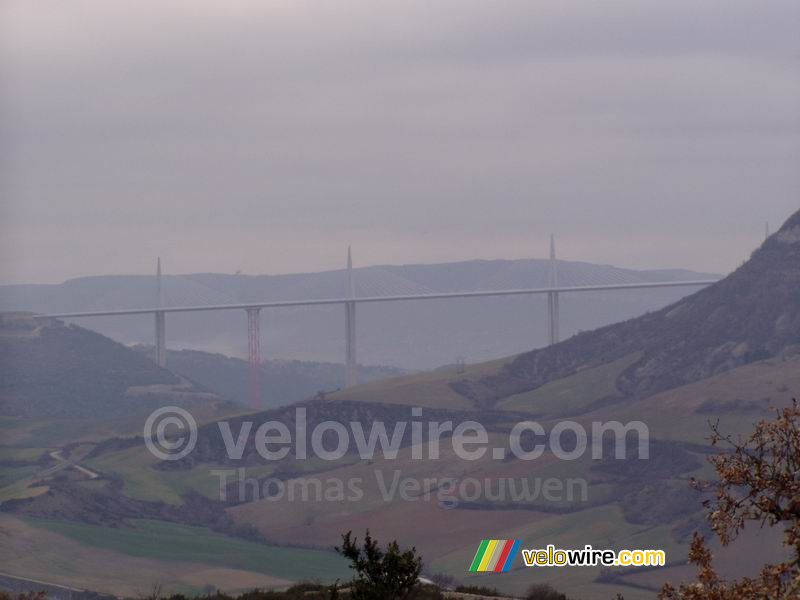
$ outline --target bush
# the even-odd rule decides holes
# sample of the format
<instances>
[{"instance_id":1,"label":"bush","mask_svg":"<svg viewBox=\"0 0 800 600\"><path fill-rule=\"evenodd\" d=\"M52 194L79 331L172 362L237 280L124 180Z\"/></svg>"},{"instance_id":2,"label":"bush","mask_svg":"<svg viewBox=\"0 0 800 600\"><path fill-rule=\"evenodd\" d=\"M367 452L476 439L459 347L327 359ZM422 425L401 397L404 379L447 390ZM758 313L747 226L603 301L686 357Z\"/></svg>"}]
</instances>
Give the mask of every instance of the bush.
<instances>
[{"instance_id":1,"label":"bush","mask_svg":"<svg viewBox=\"0 0 800 600\"><path fill-rule=\"evenodd\" d=\"M413 589L418 586L418 579L422 569L422 559L416 553L416 549L412 548L401 551L396 540L389 543L384 551L367 530L362 547L349 531L342 536L343 542L341 547L336 547L336 551L341 554L351 562L351 568L357 573L350 585L349 596L355 600L370 600L378 598L385 600L397 600L409 598Z\"/></svg>"},{"instance_id":2,"label":"bush","mask_svg":"<svg viewBox=\"0 0 800 600\"><path fill-rule=\"evenodd\" d=\"M527 590L525 597L526 600L568 600L567 596L554 588L548 584L542 583L531 585Z\"/></svg>"}]
</instances>

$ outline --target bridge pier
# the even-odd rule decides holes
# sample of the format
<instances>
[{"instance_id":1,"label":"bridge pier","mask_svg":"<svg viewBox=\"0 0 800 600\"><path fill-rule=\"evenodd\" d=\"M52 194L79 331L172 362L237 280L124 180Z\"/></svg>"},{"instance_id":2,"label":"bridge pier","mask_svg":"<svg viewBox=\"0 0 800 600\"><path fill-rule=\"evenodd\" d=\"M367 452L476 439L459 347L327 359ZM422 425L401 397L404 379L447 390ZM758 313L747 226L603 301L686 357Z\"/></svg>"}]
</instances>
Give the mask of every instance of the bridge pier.
<instances>
[{"instance_id":1,"label":"bridge pier","mask_svg":"<svg viewBox=\"0 0 800 600\"><path fill-rule=\"evenodd\" d=\"M549 345L557 344L560 340L559 331L559 292L548 292L548 323ZM548 276L548 288L558 288L558 277L554 237L551 233L550 242L550 256Z\"/></svg>"},{"instance_id":2,"label":"bridge pier","mask_svg":"<svg viewBox=\"0 0 800 600\"><path fill-rule=\"evenodd\" d=\"M358 380L356 353L356 303L352 301L345 302L345 387L351 387L357 384ZM354 285L352 271L352 260L350 247L348 245L347 264L347 268L346 272L347 276L346 297L349 300L353 300L355 296L354 291Z\"/></svg>"},{"instance_id":3,"label":"bridge pier","mask_svg":"<svg viewBox=\"0 0 800 600\"><path fill-rule=\"evenodd\" d=\"M155 360L157 365L161 367L166 367L167 358L166 351L165 313L162 310L155 312ZM162 274L160 256L157 260L156 283L156 304L157 308L161 308L163 303L162 284Z\"/></svg>"},{"instance_id":4,"label":"bridge pier","mask_svg":"<svg viewBox=\"0 0 800 600\"><path fill-rule=\"evenodd\" d=\"M157 366L166 367L166 343L165 320L165 314L162 310L155 313L155 354Z\"/></svg>"},{"instance_id":5,"label":"bridge pier","mask_svg":"<svg viewBox=\"0 0 800 600\"><path fill-rule=\"evenodd\" d=\"M260 345L260 307L246 308L248 333L248 353L249 375L249 402L251 407L255 409L260 408L262 403L261 395L260 366L261 368Z\"/></svg>"}]
</instances>

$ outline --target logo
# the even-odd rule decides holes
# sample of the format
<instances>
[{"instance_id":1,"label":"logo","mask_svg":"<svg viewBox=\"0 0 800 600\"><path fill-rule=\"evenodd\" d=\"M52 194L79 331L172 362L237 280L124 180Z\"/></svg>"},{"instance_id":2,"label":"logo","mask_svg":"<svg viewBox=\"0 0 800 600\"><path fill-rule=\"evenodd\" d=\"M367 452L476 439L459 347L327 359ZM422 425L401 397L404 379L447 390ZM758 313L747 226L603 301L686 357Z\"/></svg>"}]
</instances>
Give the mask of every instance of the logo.
<instances>
[{"instance_id":1,"label":"logo","mask_svg":"<svg viewBox=\"0 0 800 600\"><path fill-rule=\"evenodd\" d=\"M493 571L497 572L500 571L505 572L509 571L515 556L521 544L521 540L483 540L480 545L468 571L480 571L484 572Z\"/></svg>"},{"instance_id":2,"label":"logo","mask_svg":"<svg viewBox=\"0 0 800 600\"><path fill-rule=\"evenodd\" d=\"M195 446L197 439L197 424L189 412L182 408L174 406L167 406L158 409L149 415L145 423L143 435L146 446L153 455L162 460L178 460L188 455ZM185 435L173 441L166 440L165 430L168 425L173 425L180 430L189 429L188 440Z\"/></svg>"}]
</instances>

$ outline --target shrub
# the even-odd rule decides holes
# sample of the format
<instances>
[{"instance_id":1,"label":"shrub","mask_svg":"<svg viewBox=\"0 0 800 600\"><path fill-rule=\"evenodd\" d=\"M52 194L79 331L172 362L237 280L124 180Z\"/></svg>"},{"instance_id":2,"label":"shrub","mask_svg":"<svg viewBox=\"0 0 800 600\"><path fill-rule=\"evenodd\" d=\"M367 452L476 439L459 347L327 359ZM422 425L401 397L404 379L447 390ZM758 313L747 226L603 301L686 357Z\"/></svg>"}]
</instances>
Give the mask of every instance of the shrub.
<instances>
[{"instance_id":1,"label":"shrub","mask_svg":"<svg viewBox=\"0 0 800 600\"><path fill-rule=\"evenodd\" d=\"M335 550L351 561L351 568L357 573L350 586L349 595L354 600L372 600L378 598L386 600L397 600L409 598L418 581L422 568L422 559L418 556L414 547L401 551L396 540L389 543L384 551L367 530L362 547L349 531L342 536L343 544Z\"/></svg>"},{"instance_id":2,"label":"shrub","mask_svg":"<svg viewBox=\"0 0 800 600\"><path fill-rule=\"evenodd\" d=\"M546 583L536 583L538 584L533 584L527 589L525 597L526 600L568 600L567 596Z\"/></svg>"}]
</instances>

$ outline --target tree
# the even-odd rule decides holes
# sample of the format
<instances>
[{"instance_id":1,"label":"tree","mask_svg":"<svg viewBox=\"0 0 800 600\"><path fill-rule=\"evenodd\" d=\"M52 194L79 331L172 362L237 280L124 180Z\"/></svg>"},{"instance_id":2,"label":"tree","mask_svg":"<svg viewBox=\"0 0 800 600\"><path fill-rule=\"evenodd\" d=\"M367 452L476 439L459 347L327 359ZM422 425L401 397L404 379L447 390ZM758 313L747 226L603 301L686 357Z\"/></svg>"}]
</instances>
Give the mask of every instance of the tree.
<instances>
[{"instance_id":1,"label":"tree","mask_svg":"<svg viewBox=\"0 0 800 600\"><path fill-rule=\"evenodd\" d=\"M785 599L800 597L800 408L794 399L790 407L777 411L774 420L759 422L750 436L744 442L720 433L718 423L712 426L711 443L729 445L730 451L709 458L719 478L714 482L694 482L694 486L715 491L714 500L705 502L712 507L708 516L713 530L724 546L733 541L748 521L784 528L783 544L790 550L790 556L786 561L775 564L765 564L756 578L745 577L729 582L724 581L713 568L711 552L702 536L694 533L688 560L698 567L697 581L674 588L670 583L665 584L659 596L660 600L739 600L756 598Z\"/></svg>"},{"instance_id":2,"label":"tree","mask_svg":"<svg viewBox=\"0 0 800 600\"><path fill-rule=\"evenodd\" d=\"M385 550L381 550L378 543L367 529L363 546L359 546L358 541L349 530L343 537L342 546L334 549L350 561L350 566L356 573L350 588L350 597L354 600L399 600L407 598L416 584L422 568L422 558L418 556L415 547L401 551L396 540L389 543Z\"/></svg>"}]
</instances>

